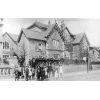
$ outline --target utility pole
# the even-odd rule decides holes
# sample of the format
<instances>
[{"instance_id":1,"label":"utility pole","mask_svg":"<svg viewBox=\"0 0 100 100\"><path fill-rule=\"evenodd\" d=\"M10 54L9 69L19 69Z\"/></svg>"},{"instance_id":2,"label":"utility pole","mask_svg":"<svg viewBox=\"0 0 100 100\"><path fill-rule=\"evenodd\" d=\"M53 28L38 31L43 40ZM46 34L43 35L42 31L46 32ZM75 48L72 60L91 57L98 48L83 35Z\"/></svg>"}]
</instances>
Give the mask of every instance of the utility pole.
<instances>
[{"instance_id":1,"label":"utility pole","mask_svg":"<svg viewBox=\"0 0 100 100\"><path fill-rule=\"evenodd\" d=\"M89 51L90 51L88 46L87 51L87 74L89 72L90 66L90 56Z\"/></svg>"}]
</instances>

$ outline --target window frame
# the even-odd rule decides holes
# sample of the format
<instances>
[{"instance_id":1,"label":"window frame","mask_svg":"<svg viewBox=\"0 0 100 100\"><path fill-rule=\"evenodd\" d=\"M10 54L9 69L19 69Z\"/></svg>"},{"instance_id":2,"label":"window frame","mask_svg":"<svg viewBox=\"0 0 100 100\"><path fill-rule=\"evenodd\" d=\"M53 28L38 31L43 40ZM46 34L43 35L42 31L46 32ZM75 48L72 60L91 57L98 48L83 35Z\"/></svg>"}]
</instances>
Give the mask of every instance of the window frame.
<instances>
[{"instance_id":1,"label":"window frame","mask_svg":"<svg viewBox=\"0 0 100 100\"><path fill-rule=\"evenodd\" d=\"M2 55L3 59L11 58L10 57L10 55L8 54L4 54ZM8 57L7 58L7 56L8 56Z\"/></svg>"},{"instance_id":2,"label":"window frame","mask_svg":"<svg viewBox=\"0 0 100 100\"><path fill-rule=\"evenodd\" d=\"M35 47L35 51L43 51L43 44L41 43L37 43ZM38 45L42 44L41 45L41 46Z\"/></svg>"},{"instance_id":3,"label":"window frame","mask_svg":"<svg viewBox=\"0 0 100 100\"><path fill-rule=\"evenodd\" d=\"M2 45L3 50L10 50L10 46L9 42L3 42Z\"/></svg>"},{"instance_id":4,"label":"window frame","mask_svg":"<svg viewBox=\"0 0 100 100\"><path fill-rule=\"evenodd\" d=\"M53 42L53 46L56 48L60 47L59 46L59 40L53 39L52 42Z\"/></svg>"}]
</instances>

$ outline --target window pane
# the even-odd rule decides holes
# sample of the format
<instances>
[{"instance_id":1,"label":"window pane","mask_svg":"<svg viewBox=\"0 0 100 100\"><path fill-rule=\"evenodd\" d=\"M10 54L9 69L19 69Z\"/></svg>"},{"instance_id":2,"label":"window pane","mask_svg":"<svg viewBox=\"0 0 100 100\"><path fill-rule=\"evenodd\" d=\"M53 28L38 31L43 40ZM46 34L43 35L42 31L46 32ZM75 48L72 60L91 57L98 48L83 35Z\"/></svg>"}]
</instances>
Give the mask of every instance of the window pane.
<instances>
[{"instance_id":1,"label":"window pane","mask_svg":"<svg viewBox=\"0 0 100 100\"><path fill-rule=\"evenodd\" d=\"M3 49L9 49L9 43L7 42L3 42Z\"/></svg>"}]
</instances>

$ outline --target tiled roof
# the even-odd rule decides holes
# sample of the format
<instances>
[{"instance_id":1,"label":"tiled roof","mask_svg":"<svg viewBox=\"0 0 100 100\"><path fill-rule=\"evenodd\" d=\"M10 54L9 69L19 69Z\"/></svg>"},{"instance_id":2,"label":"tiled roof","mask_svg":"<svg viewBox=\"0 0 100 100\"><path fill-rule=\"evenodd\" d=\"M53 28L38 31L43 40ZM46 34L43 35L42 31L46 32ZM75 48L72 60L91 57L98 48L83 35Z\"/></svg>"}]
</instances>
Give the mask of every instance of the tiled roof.
<instances>
[{"instance_id":1,"label":"tiled roof","mask_svg":"<svg viewBox=\"0 0 100 100\"><path fill-rule=\"evenodd\" d=\"M18 35L5 32L2 36L6 35L7 34L14 43L17 44ZM2 40L3 42L3 39Z\"/></svg>"},{"instance_id":2,"label":"tiled roof","mask_svg":"<svg viewBox=\"0 0 100 100\"><path fill-rule=\"evenodd\" d=\"M22 29L22 30L27 38L32 39L44 40L45 41L46 40L45 35L47 34L40 32L39 32L32 30L26 29Z\"/></svg>"},{"instance_id":3,"label":"tiled roof","mask_svg":"<svg viewBox=\"0 0 100 100\"><path fill-rule=\"evenodd\" d=\"M67 26L66 26L65 30L66 28L68 32L71 36L74 36L69 30Z\"/></svg>"},{"instance_id":4,"label":"tiled roof","mask_svg":"<svg viewBox=\"0 0 100 100\"><path fill-rule=\"evenodd\" d=\"M46 31L41 31L41 32L33 30L28 29L24 29L24 27L22 30L25 34L27 38L33 39L46 40L45 36L46 38L49 34L50 36L50 33L54 27L56 25L54 24L50 24L52 25L48 25L48 27Z\"/></svg>"},{"instance_id":5,"label":"tiled roof","mask_svg":"<svg viewBox=\"0 0 100 100\"><path fill-rule=\"evenodd\" d=\"M75 35L75 41L74 39L73 44L75 44L80 43L82 39L85 34L86 33L80 33Z\"/></svg>"},{"instance_id":6,"label":"tiled roof","mask_svg":"<svg viewBox=\"0 0 100 100\"><path fill-rule=\"evenodd\" d=\"M90 50L93 49L97 50L100 54L100 47L90 47Z\"/></svg>"},{"instance_id":7,"label":"tiled roof","mask_svg":"<svg viewBox=\"0 0 100 100\"><path fill-rule=\"evenodd\" d=\"M48 28L49 25L36 21L37 22L35 22L26 29L30 29L35 26L36 26L40 28Z\"/></svg>"},{"instance_id":8,"label":"tiled roof","mask_svg":"<svg viewBox=\"0 0 100 100\"><path fill-rule=\"evenodd\" d=\"M53 25L49 25L47 30L44 32L46 37L47 36L48 36L50 32L51 32L55 25L56 24L51 24Z\"/></svg>"},{"instance_id":9,"label":"tiled roof","mask_svg":"<svg viewBox=\"0 0 100 100\"><path fill-rule=\"evenodd\" d=\"M14 41L17 42L18 35L16 34L9 34Z\"/></svg>"}]
</instances>

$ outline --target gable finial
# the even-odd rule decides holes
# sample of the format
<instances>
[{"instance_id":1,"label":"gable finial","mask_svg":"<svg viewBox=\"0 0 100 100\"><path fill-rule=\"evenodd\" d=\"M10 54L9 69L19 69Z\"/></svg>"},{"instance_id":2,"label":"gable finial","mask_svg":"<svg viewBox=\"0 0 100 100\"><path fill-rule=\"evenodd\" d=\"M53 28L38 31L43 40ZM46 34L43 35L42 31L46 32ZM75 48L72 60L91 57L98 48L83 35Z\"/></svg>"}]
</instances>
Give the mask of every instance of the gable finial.
<instances>
[{"instance_id":1,"label":"gable finial","mask_svg":"<svg viewBox=\"0 0 100 100\"><path fill-rule=\"evenodd\" d=\"M49 19L48 24L49 26L51 23Z\"/></svg>"},{"instance_id":2,"label":"gable finial","mask_svg":"<svg viewBox=\"0 0 100 100\"><path fill-rule=\"evenodd\" d=\"M62 31L65 27L65 24L63 19L61 22L61 26L60 24Z\"/></svg>"}]
</instances>

